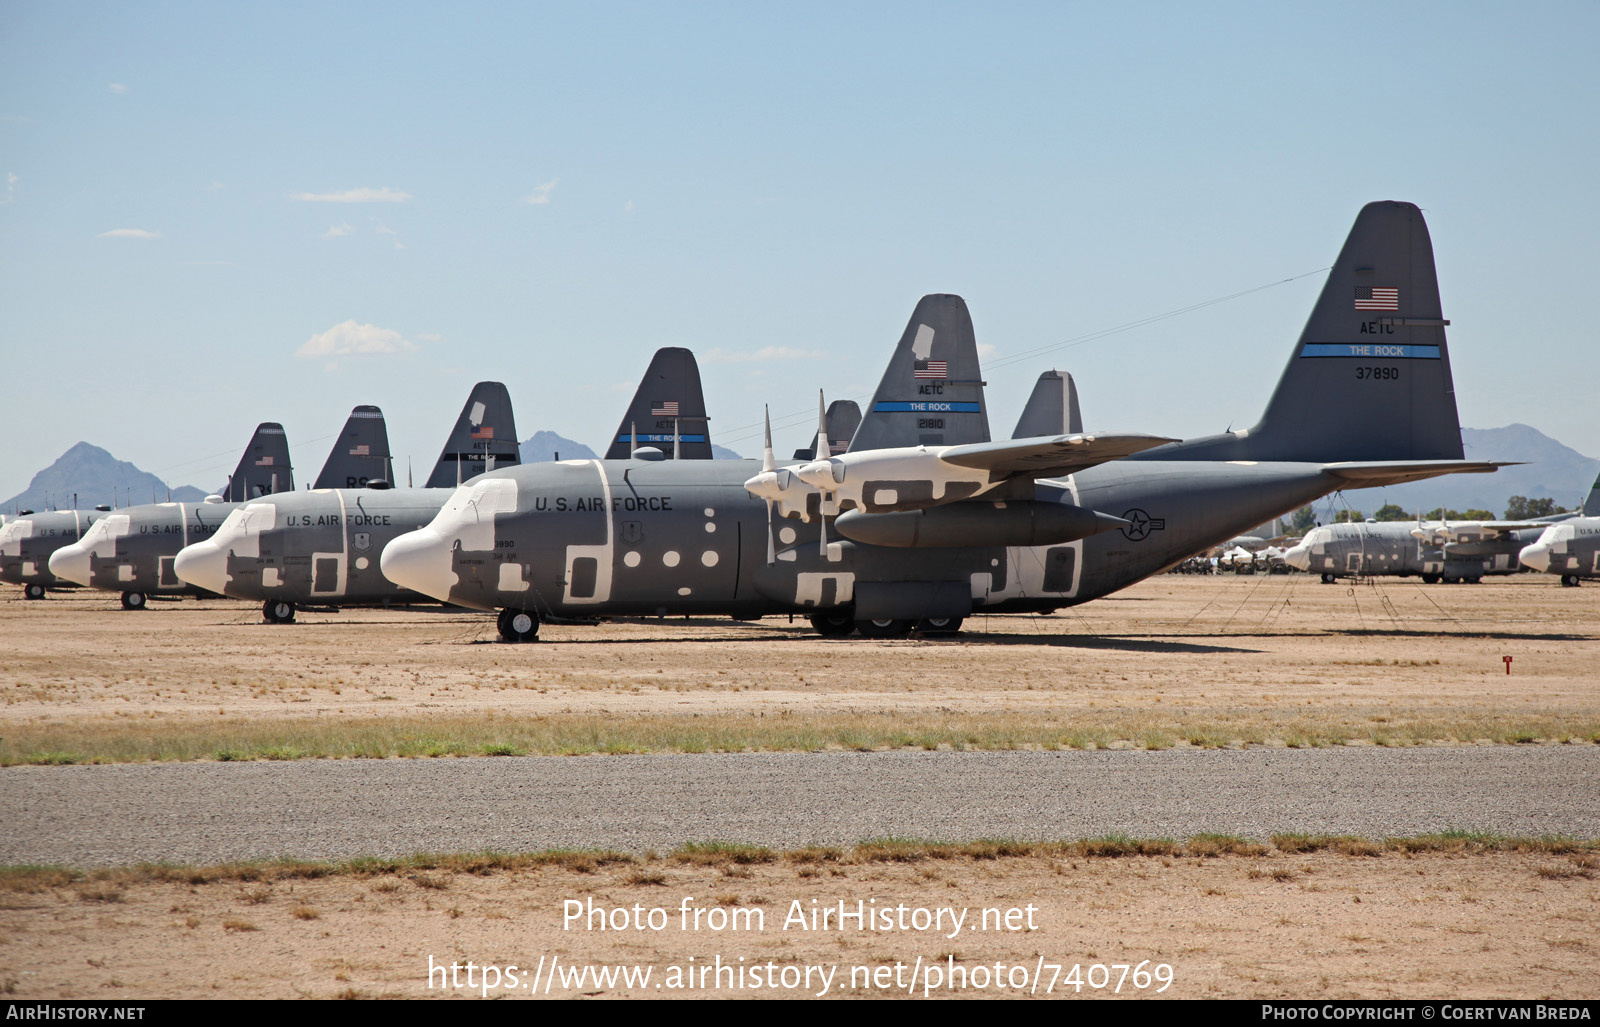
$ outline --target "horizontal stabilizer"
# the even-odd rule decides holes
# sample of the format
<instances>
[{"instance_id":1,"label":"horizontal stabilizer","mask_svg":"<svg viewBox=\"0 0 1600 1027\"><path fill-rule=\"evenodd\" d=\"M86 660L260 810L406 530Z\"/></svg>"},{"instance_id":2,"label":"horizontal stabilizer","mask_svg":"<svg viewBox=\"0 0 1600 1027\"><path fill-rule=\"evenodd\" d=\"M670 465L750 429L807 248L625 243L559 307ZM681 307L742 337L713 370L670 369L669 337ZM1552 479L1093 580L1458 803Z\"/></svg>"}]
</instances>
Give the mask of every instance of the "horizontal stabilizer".
<instances>
[{"instance_id":1,"label":"horizontal stabilizer","mask_svg":"<svg viewBox=\"0 0 1600 1027\"><path fill-rule=\"evenodd\" d=\"M1434 460L1430 461L1377 461L1332 463L1324 465L1323 472L1335 478L1350 483L1347 487L1354 488L1378 487L1423 480L1451 473L1490 473L1504 466L1515 466L1518 462L1498 461Z\"/></svg>"},{"instance_id":2,"label":"horizontal stabilizer","mask_svg":"<svg viewBox=\"0 0 1600 1027\"><path fill-rule=\"evenodd\" d=\"M1007 440L950 447L940 453L940 459L949 464L988 471L991 482L1019 476L1034 478L1059 477L1176 441L1171 438L1140 433L1093 433L1041 438Z\"/></svg>"}]
</instances>

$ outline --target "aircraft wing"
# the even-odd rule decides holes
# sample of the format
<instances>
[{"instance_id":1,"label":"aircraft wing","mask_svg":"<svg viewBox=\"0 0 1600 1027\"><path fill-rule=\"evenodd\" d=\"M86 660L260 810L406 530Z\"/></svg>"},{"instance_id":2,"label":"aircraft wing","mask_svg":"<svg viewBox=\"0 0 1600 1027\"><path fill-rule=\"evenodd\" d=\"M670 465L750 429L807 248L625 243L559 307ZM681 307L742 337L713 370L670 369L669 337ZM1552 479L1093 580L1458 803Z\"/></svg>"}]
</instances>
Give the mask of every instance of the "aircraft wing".
<instances>
[{"instance_id":1,"label":"aircraft wing","mask_svg":"<svg viewBox=\"0 0 1600 1027\"><path fill-rule=\"evenodd\" d=\"M1323 472L1349 483L1352 488L1378 487L1426 479L1450 473L1490 473L1504 466L1514 466L1520 462L1449 460L1417 461L1382 461L1341 462L1324 464Z\"/></svg>"},{"instance_id":2,"label":"aircraft wing","mask_svg":"<svg viewBox=\"0 0 1600 1027\"><path fill-rule=\"evenodd\" d=\"M1040 437L953 446L939 454L941 460L954 465L988 471L992 482L1020 476L1033 478L1058 477L1175 441L1170 438L1139 433L1098 432L1050 437Z\"/></svg>"}]
</instances>

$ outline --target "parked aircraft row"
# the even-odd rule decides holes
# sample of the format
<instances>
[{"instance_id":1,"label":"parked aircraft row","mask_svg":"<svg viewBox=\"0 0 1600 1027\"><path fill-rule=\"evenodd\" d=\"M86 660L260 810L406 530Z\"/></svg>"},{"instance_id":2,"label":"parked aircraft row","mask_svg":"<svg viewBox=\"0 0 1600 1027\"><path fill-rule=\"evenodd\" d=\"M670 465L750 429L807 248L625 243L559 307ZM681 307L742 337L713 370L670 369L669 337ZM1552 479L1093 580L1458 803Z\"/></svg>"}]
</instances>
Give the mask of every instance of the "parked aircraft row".
<instances>
[{"instance_id":1,"label":"parked aircraft row","mask_svg":"<svg viewBox=\"0 0 1600 1027\"><path fill-rule=\"evenodd\" d=\"M1137 432L1083 432L1069 377L1044 376L1012 440L991 441L972 321L959 296L929 295L917 305L868 407L852 430L841 406L820 414L816 444L780 465L768 444L762 462L689 459L710 449L697 373L688 397L688 351L661 352L603 459L491 467L452 489L332 488L262 495L231 509L223 523L173 553L171 574L205 590L263 601L268 619L289 619L297 603L381 602L418 595L498 613L502 637L531 639L544 619L644 614L805 614L821 634L890 637L912 630L953 631L973 611L1046 611L1104 596L1332 491L1420 480L1445 473L1493 471L1497 463L1464 460L1431 245L1422 213L1412 204L1379 201L1359 214L1260 422L1250 429L1185 442ZM58 570L116 588L134 515L64 550Z\"/></svg>"}]
</instances>

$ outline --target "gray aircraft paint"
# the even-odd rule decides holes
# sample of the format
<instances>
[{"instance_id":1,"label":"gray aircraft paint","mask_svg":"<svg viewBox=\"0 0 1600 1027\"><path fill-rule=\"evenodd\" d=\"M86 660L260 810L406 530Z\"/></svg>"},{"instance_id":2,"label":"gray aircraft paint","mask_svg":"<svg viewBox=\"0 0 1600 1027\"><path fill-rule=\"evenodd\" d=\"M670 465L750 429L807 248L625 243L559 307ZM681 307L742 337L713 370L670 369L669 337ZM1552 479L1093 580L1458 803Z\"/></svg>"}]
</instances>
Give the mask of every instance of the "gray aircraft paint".
<instances>
[{"instance_id":1,"label":"gray aircraft paint","mask_svg":"<svg viewBox=\"0 0 1600 1027\"><path fill-rule=\"evenodd\" d=\"M521 461L509 392L500 382L480 382L474 387L438 460L423 487L432 489L453 487L488 469L499 469L517 465Z\"/></svg>"},{"instance_id":2,"label":"gray aircraft paint","mask_svg":"<svg viewBox=\"0 0 1600 1027\"><path fill-rule=\"evenodd\" d=\"M216 534L177 554L173 571L190 584L233 597L279 604L285 615L304 604L370 605L417 600L417 595L386 580L377 569L378 556L389 540L430 520L453 491L449 488L322 487L313 490L266 498L239 508ZM389 457L386 427L377 406L356 407L317 481L377 480L386 485ZM474 386L428 479L453 481L461 443L486 426L494 427L492 442L515 437L509 394L501 383L483 382ZM368 480L362 474L383 471Z\"/></svg>"},{"instance_id":3,"label":"gray aircraft paint","mask_svg":"<svg viewBox=\"0 0 1600 1027\"><path fill-rule=\"evenodd\" d=\"M1084 431L1077 391L1071 375L1057 370L1049 370L1040 375L1012 435L1015 439L1064 434L1078 434Z\"/></svg>"},{"instance_id":4,"label":"gray aircraft paint","mask_svg":"<svg viewBox=\"0 0 1600 1027\"><path fill-rule=\"evenodd\" d=\"M24 529L19 520L16 543L0 543L0 577L30 586L85 585L125 593L138 593L138 606L146 593L193 591L171 574L172 558L192 531L207 535L219 525L227 510L209 501L201 504L146 504L113 511L66 512L35 516ZM245 499L295 487L286 436L280 423L260 423L223 491ZM122 554L93 571L87 558L72 560L72 573L64 574L49 565L53 559L65 569L64 551L78 547L91 534L106 537L105 556L114 548Z\"/></svg>"},{"instance_id":5,"label":"gray aircraft paint","mask_svg":"<svg viewBox=\"0 0 1600 1027\"><path fill-rule=\"evenodd\" d=\"M1600 516L1592 516L1590 510L1600 496L1600 480L1584 506L1583 516L1568 519L1549 526L1519 554L1520 562L1532 570L1561 576L1563 584L1576 585L1580 579L1600 577Z\"/></svg>"},{"instance_id":6,"label":"gray aircraft paint","mask_svg":"<svg viewBox=\"0 0 1600 1027\"><path fill-rule=\"evenodd\" d=\"M1540 534L1538 529L1511 532L1501 537L1474 542L1437 544L1413 535L1419 526L1411 522L1355 522L1326 525L1310 529L1299 543L1285 553L1284 560L1292 567L1329 577L1404 576L1421 575L1425 581L1477 580L1483 576L1518 572L1518 552Z\"/></svg>"},{"instance_id":7,"label":"gray aircraft paint","mask_svg":"<svg viewBox=\"0 0 1600 1027\"><path fill-rule=\"evenodd\" d=\"M467 606L550 615L826 612L863 621L961 617L973 611L1049 610L1105 595L1339 488L1413 480L1458 471L1492 471L1494 464L1463 461L1430 245L1420 212L1408 203L1373 203L1362 209L1260 424L1247 432L1177 443L1075 473L1064 480L1027 482L1024 498L1039 503L1067 503L1125 520L1121 529L1046 548L974 544L964 548L903 549L818 539L826 520L776 522L775 561L766 563L767 509L741 487L756 462L672 466L631 461L574 461L497 472L459 490L429 527L391 542L383 556L384 574L428 594ZM850 449L980 441L989 438L971 322L959 297L929 296L919 303ZM1391 323L1378 335L1400 341L1369 344L1374 287ZM942 395L923 395L916 371L948 375Z\"/></svg>"},{"instance_id":8,"label":"gray aircraft paint","mask_svg":"<svg viewBox=\"0 0 1600 1027\"><path fill-rule=\"evenodd\" d=\"M847 451L851 440L860 424L862 417L859 405L854 400L835 400L828 404L824 421L830 448L834 456ZM793 459L797 461L809 461L815 458L816 439L814 435L809 445L794 452Z\"/></svg>"},{"instance_id":9,"label":"gray aircraft paint","mask_svg":"<svg viewBox=\"0 0 1600 1027\"><path fill-rule=\"evenodd\" d=\"M384 418L379 407L371 405L359 405L353 409L313 485L314 489L347 488L364 488L372 480L382 480L394 484L390 446Z\"/></svg>"},{"instance_id":10,"label":"gray aircraft paint","mask_svg":"<svg viewBox=\"0 0 1600 1027\"><path fill-rule=\"evenodd\" d=\"M429 523L452 493L448 488L419 489L339 489L298 494L245 509L209 546L200 546L181 555L177 569L182 576L233 597L260 600L287 616L296 604L329 603L340 605L370 605L417 600L418 594L384 579L377 567L378 557L391 539ZM705 421L698 367L687 351L665 349L657 353L629 409L662 399L653 393L686 397L678 402ZM449 438L453 441L470 436L477 415L481 423L512 424L509 396L499 383L480 383L474 390ZM428 480L454 475L453 451L449 443ZM477 411L477 404L487 404L486 412ZM701 459L710 460L708 444Z\"/></svg>"},{"instance_id":11,"label":"gray aircraft paint","mask_svg":"<svg viewBox=\"0 0 1600 1027\"><path fill-rule=\"evenodd\" d=\"M636 447L655 448L668 459L711 460L713 456L709 434L708 419L696 359L689 349L667 346L656 351L639 386L605 452L604 459L628 459Z\"/></svg>"},{"instance_id":12,"label":"gray aircraft paint","mask_svg":"<svg viewBox=\"0 0 1600 1027\"><path fill-rule=\"evenodd\" d=\"M207 591L181 579L175 572L176 555L186 546L208 540L243 502L215 502L212 496L206 502L149 504L114 511L77 543L62 548L52 558L52 571L62 577L100 590L122 593L124 607L141 608L150 595L200 594ZM390 465L387 432L380 409L364 404L353 409L319 475L319 481L365 481ZM283 442L283 452L258 452L254 440L231 482L242 483L256 501L270 495L292 494L292 476L282 469L288 462L286 441L280 425L262 425L257 438ZM274 492L259 492L261 486L286 479L287 487ZM263 469L279 468L279 478L260 481Z\"/></svg>"}]
</instances>

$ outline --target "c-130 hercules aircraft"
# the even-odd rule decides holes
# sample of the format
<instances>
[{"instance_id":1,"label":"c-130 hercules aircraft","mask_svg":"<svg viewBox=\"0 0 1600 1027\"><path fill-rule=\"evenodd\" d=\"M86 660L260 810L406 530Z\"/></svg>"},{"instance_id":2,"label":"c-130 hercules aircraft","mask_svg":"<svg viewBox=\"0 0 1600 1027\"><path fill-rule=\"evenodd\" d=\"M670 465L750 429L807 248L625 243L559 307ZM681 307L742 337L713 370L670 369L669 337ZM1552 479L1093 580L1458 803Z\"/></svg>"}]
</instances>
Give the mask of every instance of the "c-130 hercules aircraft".
<instances>
[{"instance_id":1,"label":"c-130 hercules aircraft","mask_svg":"<svg viewBox=\"0 0 1600 1027\"><path fill-rule=\"evenodd\" d=\"M1260 422L1250 429L1136 451L1157 438L1097 433L990 444L971 319L958 296L928 296L919 303L846 454L783 468L773 461L664 464L629 460L564 461L490 473L460 487L428 526L395 539L382 553L382 571L396 583L459 605L500 612L499 628L508 641L534 638L540 616L804 613L824 635L898 636L918 626L952 631L972 612L1045 612L1107 595L1249 528L1339 489L1394 484L1460 471L1489 472L1497 463L1464 461L1431 245L1421 211L1410 203L1383 201L1362 208Z\"/></svg>"}]
</instances>

